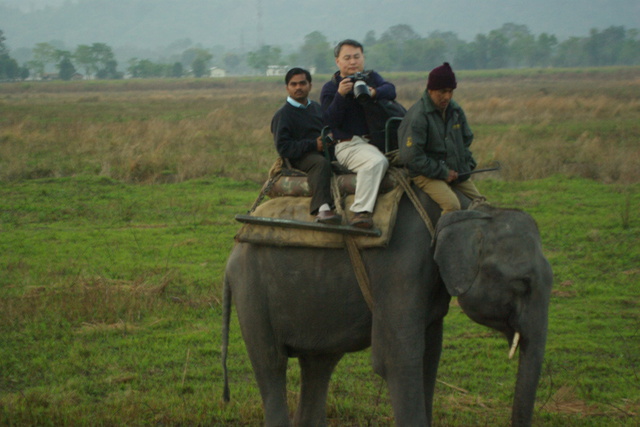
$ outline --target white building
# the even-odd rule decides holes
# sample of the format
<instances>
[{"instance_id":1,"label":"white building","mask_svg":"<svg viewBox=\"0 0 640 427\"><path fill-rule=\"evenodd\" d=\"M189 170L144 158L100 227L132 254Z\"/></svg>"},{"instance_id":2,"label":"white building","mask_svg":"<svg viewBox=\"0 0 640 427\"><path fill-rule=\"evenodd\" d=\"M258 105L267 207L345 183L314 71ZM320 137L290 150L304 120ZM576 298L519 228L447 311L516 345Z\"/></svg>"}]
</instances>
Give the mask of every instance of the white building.
<instances>
[{"instance_id":1,"label":"white building","mask_svg":"<svg viewBox=\"0 0 640 427\"><path fill-rule=\"evenodd\" d=\"M267 65L266 75L269 76L284 76L287 72L289 67L287 66L273 65L269 65L268 67Z\"/></svg>"},{"instance_id":2,"label":"white building","mask_svg":"<svg viewBox=\"0 0 640 427\"><path fill-rule=\"evenodd\" d=\"M217 78L222 77L226 77L226 71L223 69L216 67L211 67L210 70L210 77Z\"/></svg>"}]
</instances>

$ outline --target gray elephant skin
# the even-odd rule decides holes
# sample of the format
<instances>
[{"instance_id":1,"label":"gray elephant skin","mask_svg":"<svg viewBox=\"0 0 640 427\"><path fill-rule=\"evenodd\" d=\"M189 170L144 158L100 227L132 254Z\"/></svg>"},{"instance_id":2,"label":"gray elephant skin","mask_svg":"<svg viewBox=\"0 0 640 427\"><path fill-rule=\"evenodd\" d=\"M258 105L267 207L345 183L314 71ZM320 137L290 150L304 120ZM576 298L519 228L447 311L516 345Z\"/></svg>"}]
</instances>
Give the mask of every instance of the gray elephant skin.
<instances>
[{"instance_id":1,"label":"gray elephant skin","mask_svg":"<svg viewBox=\"0 0 640 427\"><path fill-rule=\"evenodd\" d=\"M443 338L443 320L448 311L451 295L456 296L464 312L474 321L502 332L510 344L516 334L520 335L519 362L511 421L516 426L530 426L546 343L548 310L552 281L551 267L542 252L541 240L534 220L524 212L483 206L446 215L438 223L435 246L427 227L406 195L401 200L393 235L387 247L362 250L362 256L371 284L374 308L370 311L362 295L346 250L284 247L237 243L229 256L224 279L222 353L225 382L224 399L230 400L226 364L232 296L235 303L240 326L263 401L265 426L290 426L286 395L286 370L288 358L298 358L301 370L301 390L293 424L299 426L326 425L326 403L330 376L344 353L359 351L371 346L374 371L386 380L397 426L430 426L432 419L432 403ZM432 218L440 216L437 207L424 193L418 192L421 202Z\"/></svg>"}]
</instances>

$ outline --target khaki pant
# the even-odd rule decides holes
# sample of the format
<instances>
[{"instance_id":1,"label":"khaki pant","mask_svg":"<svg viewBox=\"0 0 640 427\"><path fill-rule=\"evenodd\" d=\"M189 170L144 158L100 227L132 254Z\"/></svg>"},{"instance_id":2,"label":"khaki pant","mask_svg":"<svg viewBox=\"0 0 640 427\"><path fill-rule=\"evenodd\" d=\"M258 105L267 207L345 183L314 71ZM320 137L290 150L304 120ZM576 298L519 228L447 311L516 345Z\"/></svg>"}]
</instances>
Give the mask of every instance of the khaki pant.
<instances>
[{"instance_id":1,"label":"khaki pant","mask_svg":"<svg viewBox=\"0 0 640 427\"><path fill-rule=\"evenodd\" d=\"M369 144L369 140L359 136L354 135L351 140L338 143L335 149L335 154L338 162L356 174L356 187L353 205L349 208L353 212L373 212L380 184L388 168L389 163L386 157L373 145Z\"/></svg>"},{"instance_id":2,"label":"khaki pant","mask_svg":"<svg viewBox=\"0 0 640 427\"><path fill-rule=\"evenodd\" d=\"M453 189L454 188L458 190L466 196L473 200L482 197L473 182L469 179L461 183L451 184L446 183L444 180L427 178L423 176L418 176L413 178L414 183L423 191L431 197L443 210L442 215L457 210L461 209L460 203Z\"/></svg>"}]
</instances>

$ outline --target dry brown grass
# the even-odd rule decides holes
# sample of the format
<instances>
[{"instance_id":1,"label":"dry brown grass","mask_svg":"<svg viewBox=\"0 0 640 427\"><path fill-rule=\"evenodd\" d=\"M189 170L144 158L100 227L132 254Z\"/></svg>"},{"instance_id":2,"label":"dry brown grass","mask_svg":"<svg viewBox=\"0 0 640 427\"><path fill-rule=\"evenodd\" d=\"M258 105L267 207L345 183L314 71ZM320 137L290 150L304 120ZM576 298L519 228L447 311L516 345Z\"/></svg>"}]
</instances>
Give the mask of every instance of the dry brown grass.
<instances>
[{"instance_id":1,"label":"dry brown grass","mask_svg":"<svg viewBox=\"0 0 640 427\"><path fill-rule=\"evenodd\" d=\"M0 180L7 181L33 178L96 174L130 182L174 182L209 176L224 176L262 182L276 155L269 128L272 115L283 102L286 94L279 78L256 81L227 80L222 83L202 82L176 82L165 85L135 82L106 85L71 84L63 86L31 85L1 85L0 90ZM640 182L640 143L640 68L602 74L595 73L564 73L489 78L467 72L460 76L456 99L464 108L476 136L472 149L480 166L499 161L503 166L501 173L484 176L512 180L541 178L554 174L585 177L605 182ZM398 99L409 108L420 96L425 82L415 78L398 78ZM318 75L313 97L317 98L324 78Z\"/></svg>"}]
</instances>

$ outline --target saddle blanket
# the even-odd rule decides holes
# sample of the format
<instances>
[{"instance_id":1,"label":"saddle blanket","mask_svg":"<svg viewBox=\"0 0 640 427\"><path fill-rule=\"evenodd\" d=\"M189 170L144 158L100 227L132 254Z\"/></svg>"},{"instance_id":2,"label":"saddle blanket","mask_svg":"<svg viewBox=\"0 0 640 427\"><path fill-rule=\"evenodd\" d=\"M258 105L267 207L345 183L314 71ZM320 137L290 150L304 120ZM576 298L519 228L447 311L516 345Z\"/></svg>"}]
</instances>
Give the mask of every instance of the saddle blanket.
<instances>
[{"instance_id":1,"label":"saddle blanket","mask_svg":"<svg viewBox=\"0 0 640 427\"><path fill-rule=\"evenodd\" d=\"M306 176L281 176L272 186L267 195L272 198L286 196L307 197L311 197L311 192ZM353 173L335 175L339 189L341 194L354 194L357 180L357 175ZM379 193L385 193L390 191L398 186L395 178L389 174L385 174L379 188Z\"/></svg>"},{"instance_id":2,"label":"saddle blanket","mask_svg":"<svg viewBox=\"0 0 640 427\"><path fill-rule=\"evenodd\" d=\"M281 227L258 224L244 224L235 236L236 241L268 245L325 248L340 248L345 247L345 234L332 232ZM361 248L381 247L387 245L391 237L396 218L399 202L403 192L402 187L398 186L391 190L378 196L373 217L374 224L381 232L380 237L364 236L354 236L357 246ZM310 197L304 197L283 196L273 198L260 205L249 215L259 217L264 217L313 222L315 217L309 214ZM343 224L348 224L354 214L347 209L353 202L353 195L347 195L344 200L345 211L347 218L343 218Z\"/></svg>"}]
</instances>

